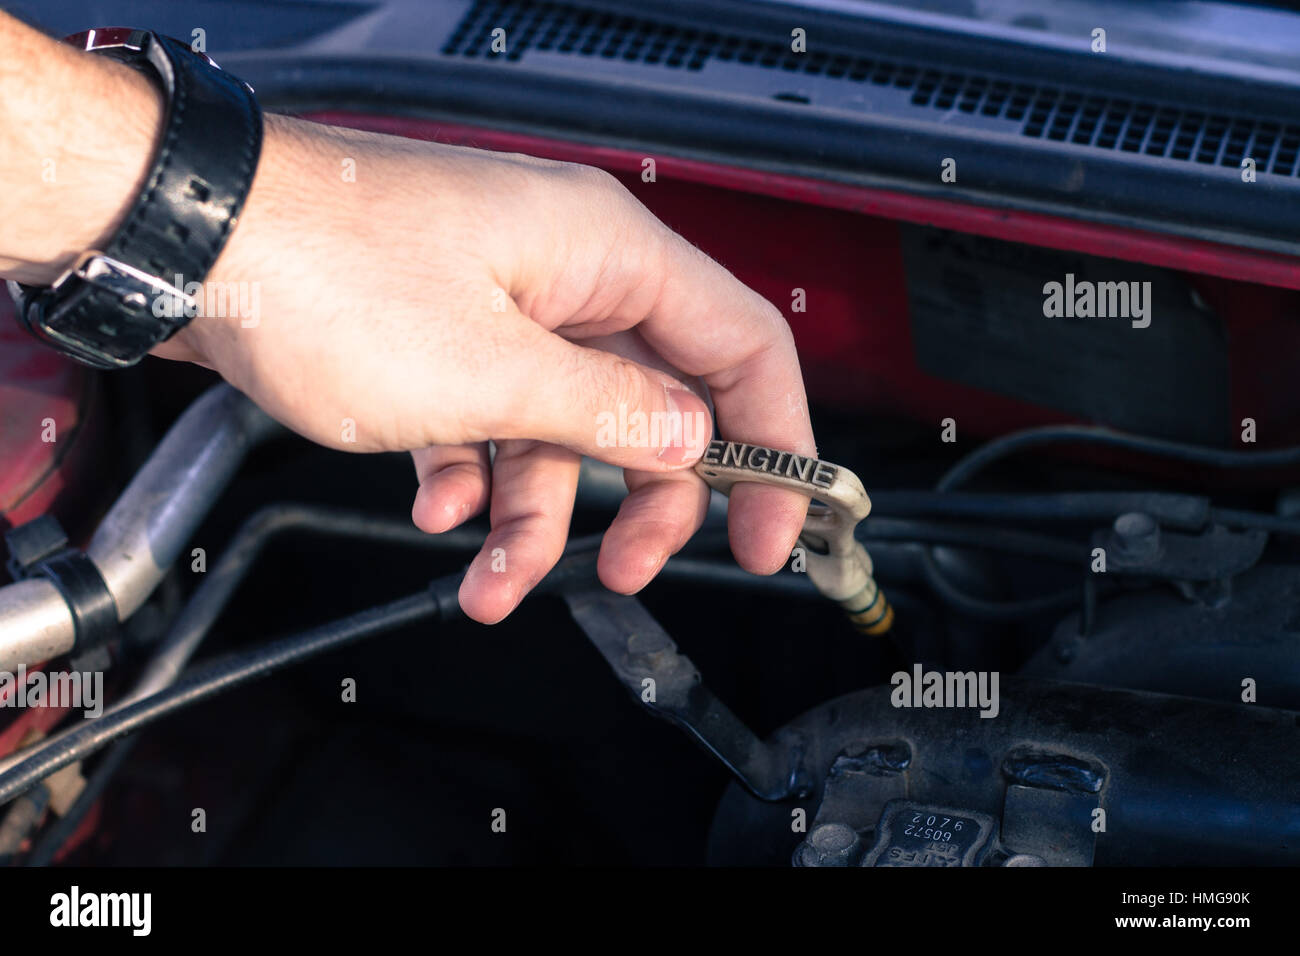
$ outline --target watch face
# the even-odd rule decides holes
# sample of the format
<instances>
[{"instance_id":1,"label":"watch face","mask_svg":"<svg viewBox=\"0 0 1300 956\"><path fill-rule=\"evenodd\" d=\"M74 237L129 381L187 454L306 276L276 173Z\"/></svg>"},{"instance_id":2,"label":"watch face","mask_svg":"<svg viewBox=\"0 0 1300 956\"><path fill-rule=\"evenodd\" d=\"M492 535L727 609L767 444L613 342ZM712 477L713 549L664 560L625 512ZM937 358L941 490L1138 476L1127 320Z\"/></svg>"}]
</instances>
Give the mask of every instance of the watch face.
<instances>
[{"instance_id":1,"label":"watch face","mask_svg":"<svg viewBox=\"0 0 1300 956\"><path fill-rule=\"evenodd\" d=\"M79 32L66 36L63 42L86 51L93 51L124 48L138 52L142 50L147 41L148 31L135 28L119 27L102 27Z\"/></svg>"},{"instance_id":2,"label":"watch face","mask_svg":"<svg viewBox=\"0 0 1300 956\"><path fill-rule=\"evenodd\" d=\"M138 53L144 52L149 42L155 35L150 31L137 28L119 27L101 27L74 33L64 37L63 42L85 51L92 52L98 51L102 52L123 51ZM219 65L204 52L194 49L193 45L179 40L172 40L215 69L220 69Z\"/></svg>"}]
</instances>

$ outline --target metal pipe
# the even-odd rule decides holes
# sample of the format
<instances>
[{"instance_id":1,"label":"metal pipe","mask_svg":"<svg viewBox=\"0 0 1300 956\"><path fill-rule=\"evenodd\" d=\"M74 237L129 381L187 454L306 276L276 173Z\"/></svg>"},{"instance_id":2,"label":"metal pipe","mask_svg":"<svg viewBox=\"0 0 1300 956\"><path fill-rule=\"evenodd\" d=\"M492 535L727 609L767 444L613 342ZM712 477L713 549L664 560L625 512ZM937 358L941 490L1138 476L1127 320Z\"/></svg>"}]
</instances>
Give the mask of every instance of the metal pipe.
<instances>
[{"instance_id":1,"label":"metal pipe","mask_svg":"<svg viewBox=\"0 0 1300 956\"><path fill-rule=\"evenodd\" d=\"M241 393L224 383L206 391L174 424L98 528L87 549L114 597L120 620L126 620L142 606L174 561L253 447L282 428Z\"/></svg>"},{"instance_id":2,"label":"metal pipe","mask_svg":"<svg viewBox=\"0 0 1300 956\"><path fill-rule=\"evenodd\" d=\"M119 620L125 621L147 600L252 448L282 428L243 395L225 383L209 389L179 417L102 522L86 551L102 576L116 604ZM11 671L51 659L72 649L75 637L72 613L61 594L48 579L31 579L0 588L0 669Z\"/></svg>"},{"instance_id":3,"label":"metal pipe","mask_svg":"<svg viewBox=\"0 0 1300 956\"><path fill-rule=\"evenodd\" d=\"M14 672L24 665L36 664L64 653L73 646L75 631L71 610L51 581L40 578L16 582L0 589L0 671Z\"/></svg>"}]
</instances>

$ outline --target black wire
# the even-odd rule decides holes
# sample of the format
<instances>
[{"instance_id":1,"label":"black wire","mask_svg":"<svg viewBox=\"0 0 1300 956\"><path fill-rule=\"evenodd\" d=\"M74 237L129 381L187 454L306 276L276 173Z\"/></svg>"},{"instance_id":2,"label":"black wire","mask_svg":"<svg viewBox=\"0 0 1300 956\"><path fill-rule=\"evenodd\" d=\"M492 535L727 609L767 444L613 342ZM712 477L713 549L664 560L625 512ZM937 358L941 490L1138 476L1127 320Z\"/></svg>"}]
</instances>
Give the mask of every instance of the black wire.
<instances>
[{"instance_id":1,"label":"black wire","mask_svg":"<svg viewBox=\"0 0 1300 956\"><path fill-rule=\"evenodd\" d=\"M868 517L859 523L857 536L865 542L884 541L903 543L918 543L997 551L1077 565L1084 561L1088 552L1085 547L1070 540L1001 528L878 517Z\"/></svg>"},{"instance_id":2,"label":"black wire","mask_svg":"<svg viewBox=\"0 0 1300 956\"><path fill-rule=\"evenodd\" d=\"M114 740L187 707L300 662L363 639L438 617L455 595L461 576L456 574L438 580L428 589L248 651L234 653L187 672L180 680L160 692L109 712L92 722L46 744L38 744L28 751L28 756L0 776L0 806L39 784L47 775L89 756Z\"/></svg>"},{"instance_id":3,"label":"black wire","mask_svg":"<svg viewBox=\"0 0 1300 956\"><path fill-rule=\"evenodd\" d=\"M1229 451L1145 437L1094 426L1045 426L1016 432L989 442L957 462L938 482L935 490L950 491L966 483L976 474L995 461L1028 447L1063 443L1104 445L1221 469L1277 467L1300 465L1300 446L1256 452Z\"/></svg>"},{"instance_id":4,"label":"black wire","mask_svg":"<svg viewBox=\"0 0 1300 956\"><path fill-rule=\"evenodd\" d=\"M1211 519L1228 527L1243 529L1262 529L1274 534L1293 536L1300 536L1300 520L1292 517L1226 508L1213 508L1211 512Z\"/></svg>"},{"instance_id":5,"label":"black wire","mask_svg":"<svg viewBox=\"0 0 1300 956\"><path fill-rule=\"evenodd\" d=\"M907 489L872 491L873 512L893 517L955 518L1007 522L1109 522L1123 513L1138 512L1149 514L1164 527L1196 531L1204 527L1210 515L1210 501L1207 497L1159 491L1103 491L1024 493L963 492Z\"/></svg>"},{"instance_id":6,"label":"black wire","mask_svg":"<svg viewBox=\"0 0 1300 956\"><path fill-rule=\"evenodd\" d=\"M987 621L1007 621L1021 619L1052 611L1065 611L1079 604L1084 596L1082 583L1051 594L1027 599L996 601L972 596L947 579L934 557L931 549L927 548L922 551L920 560L923 576L933 591L949 606L976 619Z\"/></svg>"}]
</instances>

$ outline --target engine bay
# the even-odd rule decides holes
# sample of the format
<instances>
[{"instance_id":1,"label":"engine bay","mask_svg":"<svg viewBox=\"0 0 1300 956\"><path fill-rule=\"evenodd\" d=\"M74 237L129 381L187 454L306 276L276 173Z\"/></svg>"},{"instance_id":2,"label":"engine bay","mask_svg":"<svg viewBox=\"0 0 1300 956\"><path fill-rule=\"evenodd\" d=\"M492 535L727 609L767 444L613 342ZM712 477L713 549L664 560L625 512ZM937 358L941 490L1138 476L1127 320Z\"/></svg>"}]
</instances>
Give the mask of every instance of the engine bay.
<instances>
[{"instance_id":1,"label":"engine bay","mask_svg":"<svg viewBox=\"0 0 1300 956\"><path fill-rule=\"evenodd\" d=\"M618 4L464 3L436 4L440 42L405 66L365 45L412 43L405 7L360 40L330 33L306 53L276 35L222 57L256 84L268 107L333 125L602 167L668 226L779 308L795 337L819 449L812 459L719 433L702 466L798 483L823 504L847 474L866 490L843 538L808 536L777 575L745 573L728 552L726 496L715 486L703 528L642 593L623 597L601 588L594 569L600 538L627 492L617 468L584 459L566 555L513 616L488 628L461 614L455 590L489 529L483 517L436 536L412 526L408 456L335 452L294 435L208 369L158 360L106 375L61 361L0 316L0 498L9 562L0 602L0 684L0 860L15 866L527 866L1024 867L1282 866L1300 863L1300 401L1292 382L1300 348L1300 246L1276 212L1294 199L1298 140L1281 83L1236 75L1232 82L1124 60L1109 74L1063 70L1041 49L1022 64L900 20L814 67L780 59L771 40L729 38L714 4L689 28L673 3L653 17ZM75 707L31 707L29 674L47 683L87 675ZM1266 149L1273 193L1233 193L1247 144ZM830 601L818 560L860 551L870 558ZM498 20L527 39L509 65L484 59ZM948 154L974 142L955 181L940 179ZM506 110L504 70L532 70ZM600 83L626 84L626 101L595 96ZM112 600L85 579L88 560Z\"/></svg>"}]
</instances>

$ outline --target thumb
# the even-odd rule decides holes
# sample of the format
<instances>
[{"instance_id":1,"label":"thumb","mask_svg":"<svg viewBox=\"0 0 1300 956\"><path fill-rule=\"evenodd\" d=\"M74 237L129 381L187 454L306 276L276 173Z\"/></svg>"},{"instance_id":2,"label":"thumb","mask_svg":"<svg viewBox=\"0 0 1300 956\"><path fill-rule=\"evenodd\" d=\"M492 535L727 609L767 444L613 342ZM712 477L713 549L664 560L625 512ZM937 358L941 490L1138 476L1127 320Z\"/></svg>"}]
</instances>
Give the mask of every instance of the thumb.
<instances>
[{"instance_id":1,"label":"thumb","mask_svg":"<svg viewBox=\"0 0 1300 956\"><path fill-rule=\"evenodd\" d=\"M707 404L693 391L673 376L614 353L573 343L538 328L545 340L530 342L524 371L515 380L515 388L526 382L527 401L519 403L526 411L506 430L520 432L501 436L547 441L619 467L648 471L668 471L692 465L702 456L712 435L712 419Z\"/></svg>"}]
</instances>

